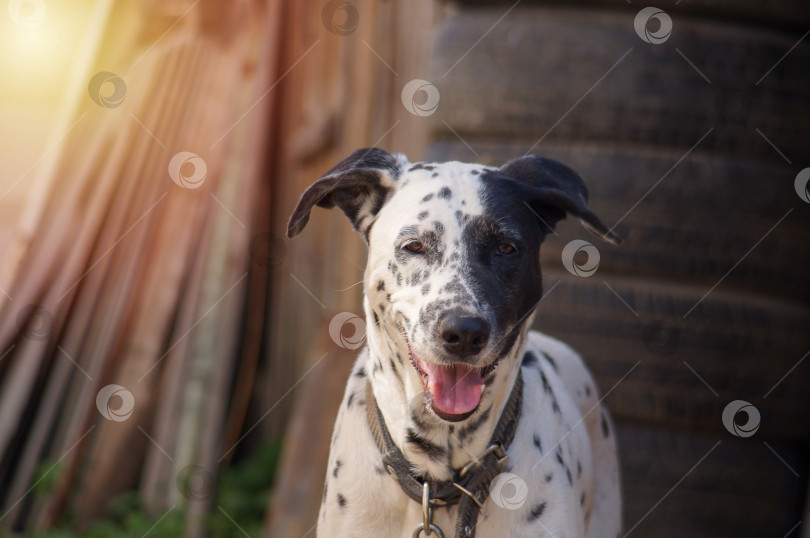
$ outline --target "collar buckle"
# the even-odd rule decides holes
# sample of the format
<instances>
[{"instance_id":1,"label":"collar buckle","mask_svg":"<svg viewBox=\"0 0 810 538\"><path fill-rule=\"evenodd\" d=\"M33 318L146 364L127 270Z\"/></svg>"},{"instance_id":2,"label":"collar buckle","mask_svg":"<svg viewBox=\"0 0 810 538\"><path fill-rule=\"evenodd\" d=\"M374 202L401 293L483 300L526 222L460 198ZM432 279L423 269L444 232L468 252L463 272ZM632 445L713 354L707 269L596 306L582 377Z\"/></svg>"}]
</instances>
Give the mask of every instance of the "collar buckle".
<instances>
[{"instance_id":1,"label":"collar buckle","mask_svg":"<svg viewBox=\"0 0 810 538\"><path fill-rule=\"evenodd\" d=\"M475 458L464 466L459 472L459 478L463 479L466 474L473 468L481 465L484 459L492 453L496 456L498 465L500 470L503 471L509 458L506 454L503 448L499 442L495 442L490 445L479 457Z\"/></svg>"}]
</instances>

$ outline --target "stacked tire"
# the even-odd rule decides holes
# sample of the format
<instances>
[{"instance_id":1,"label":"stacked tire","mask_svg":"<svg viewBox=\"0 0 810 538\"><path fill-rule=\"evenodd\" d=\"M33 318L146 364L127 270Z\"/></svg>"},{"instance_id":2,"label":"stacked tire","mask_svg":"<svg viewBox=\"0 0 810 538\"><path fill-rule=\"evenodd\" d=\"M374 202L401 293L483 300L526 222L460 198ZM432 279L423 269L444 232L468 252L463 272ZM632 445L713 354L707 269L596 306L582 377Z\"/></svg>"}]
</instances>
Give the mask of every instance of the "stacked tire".
<instances>
[{"instance_id":1,"label":"stacked tire","mask_svg":"<svg viewBox=\"0 0 810 538\"><path fill-rule=\"evenodd\" d=\"M796 0L770 4L705 0L657 10L672 23L670 34L661 16L638 23L639 7L599 1L577 9L552 3L463 2L458 12L443 22L436 41L430 80L440 92L427 160L462 160L497 165L528 152L556 158L578 170L590 188L592 209L627 240L616 248L587 235L575 222L561 224L545 245L542 255L546 296L539 305L536 328L567 341L582 353L595 376L618 425L625 504L625 530L639 536L800 536L807 492L810 392L805 388L810 371L810 247L810 204L802 197L797 175L810 164L810 43L796 27L810 22L810 10ZM587 277L574 275L561 264L563 248L576 238L591 241L601 254L597 272ZM737 428L752 416L743 411L724 424L723 411L737 400L749 403L760 413L755 433Z\"/></svg>"}]
</instances>

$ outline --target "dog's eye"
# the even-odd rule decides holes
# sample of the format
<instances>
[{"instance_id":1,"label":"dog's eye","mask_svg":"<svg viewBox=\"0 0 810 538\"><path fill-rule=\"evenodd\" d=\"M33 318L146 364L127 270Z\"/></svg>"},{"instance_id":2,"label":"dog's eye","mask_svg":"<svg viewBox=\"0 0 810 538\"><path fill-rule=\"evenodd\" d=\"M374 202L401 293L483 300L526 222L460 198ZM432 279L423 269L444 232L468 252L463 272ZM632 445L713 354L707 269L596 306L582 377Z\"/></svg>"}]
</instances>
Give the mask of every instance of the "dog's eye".
<instances>
[{"instance_id":1,"label":"dog's eye","mask_svg":"<svg viewBox=\"0 0 810 538\"><path fill-rule=\"evenodd\" d=\"M421 242L415 240L407 243L404 246L405 249L413 253L419 253L423 251L423 246Z\"/></svg>"},{"instance_id":2,"label":"dog's eye","mask_svg":"<svg viewBox=\"0 0 810 538\"><path fill-rule=\"evenodd\" d=\"M509 255L515 253L516 249L512 244L503 243L497 246L497 253L500 255Z\"/></svg>"}]
</instances>

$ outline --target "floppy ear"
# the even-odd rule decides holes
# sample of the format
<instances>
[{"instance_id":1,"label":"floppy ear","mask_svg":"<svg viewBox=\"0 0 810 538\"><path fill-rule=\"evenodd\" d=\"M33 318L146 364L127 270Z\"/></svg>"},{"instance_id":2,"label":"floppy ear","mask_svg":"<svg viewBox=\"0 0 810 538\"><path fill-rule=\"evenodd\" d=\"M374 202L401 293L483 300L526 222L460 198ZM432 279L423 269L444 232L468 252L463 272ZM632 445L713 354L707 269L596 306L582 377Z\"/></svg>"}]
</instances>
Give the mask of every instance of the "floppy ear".
<instances>
[{"instance_id":1,"label":"floppy ear","mask_svg":"<svg viewBox=\"0 0 810 538\"><path fill-rule=\"evenodd\" d=\"M578 174L570 168L554 160L537 156L527 156L510 161L500 168L500 173L521 184L520 194L543 223L552 230L557 221L564 219L567 213L576 216L587 230L593 234L614 245L622 244L623 240L603 223L588 207L588 191L584 182Z\"/></svg>"},{"instance_id":2,"label":"floppy ear","mask_svg":"<svg viewBox=\"0 0 810 538\"><path fill-rule=\"evenodd\" d=\"M392 193L402 169L408 162L404 155L398 154L394 155L378 148L364 148L356 151L327 172L307 189L302 195L289 220L287 234L290 239L299 234L308 222L311 209L316 205L323 208L331 208L337 205L346 215L352 223L354 229L363 233L366 237L379 211Z\"/></svg>"}]
</instances>

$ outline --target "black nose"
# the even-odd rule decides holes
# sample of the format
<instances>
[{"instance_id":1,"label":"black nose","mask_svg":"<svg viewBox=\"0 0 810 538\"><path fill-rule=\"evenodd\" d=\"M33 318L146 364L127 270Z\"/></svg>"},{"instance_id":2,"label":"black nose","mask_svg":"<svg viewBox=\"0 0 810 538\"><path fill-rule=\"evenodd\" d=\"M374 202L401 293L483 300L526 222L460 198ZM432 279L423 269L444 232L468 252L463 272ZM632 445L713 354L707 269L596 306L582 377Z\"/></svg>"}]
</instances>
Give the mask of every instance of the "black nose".
<instances>
[{"instance_id":1,"label":"black nose","mask_svg":"<svg viewBox=\"0 0 810 538\"><path fill-rule=\"evenodd\" d=\"M441 318L438 325L439 336L443 346L447 352L459 356L470 356L478 354L487 343L490 331L489 325L483 318L457 312L450 312Z\"/></svg>"}]
</instances>

